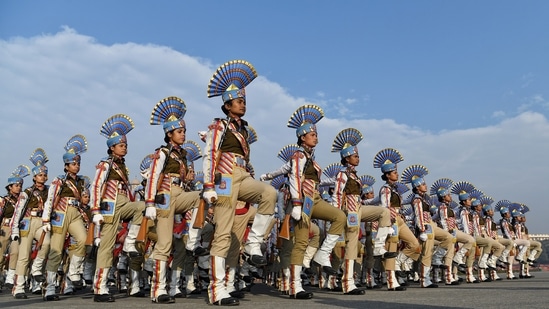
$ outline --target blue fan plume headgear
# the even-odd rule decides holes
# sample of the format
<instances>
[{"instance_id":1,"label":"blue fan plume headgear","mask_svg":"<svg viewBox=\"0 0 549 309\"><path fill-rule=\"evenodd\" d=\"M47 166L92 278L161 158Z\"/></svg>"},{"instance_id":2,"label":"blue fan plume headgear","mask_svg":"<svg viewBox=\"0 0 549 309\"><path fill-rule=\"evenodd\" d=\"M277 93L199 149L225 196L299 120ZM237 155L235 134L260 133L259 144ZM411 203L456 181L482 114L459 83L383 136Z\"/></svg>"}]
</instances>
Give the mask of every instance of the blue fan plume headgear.
<instances>
[{"instance_id":1,"label":"blue fan plume headgear","mask_svg":"<svg viewBox=\"0 0 549 309\"><path fill-rule=\"evenodd\" d=\"M80 155L87 151L87 140L82 134L78 134L71 137L64 148L66 152L63 156L63 160L66 165L73 162L80 162Z\"/></svg>"},{"instance_id":2,"label":"blue fan plume headgear","mask_svg":"<svg viewBox=\"0 0 549 309\"><path fill-rule=\"evenodd\" d=\"M402 172L401 179L404 183L410 183L414 189L421 185L426 183L425 182L424 178L428 173L428 171L426 167L421 165L412 165L408 167Z\"/></svg>"},{"instance_id":3,"label":"blue fan plume headgear","mask_svg":"<svg viewBox=\"0 0 549 309\"><path fill-rule=\"evenodd\" d=\"M518 203L511 203L508 207L512 217L519 217L522 215L521 212L521 208L522 206Z\"/></svg>"},{"instance_id":4,"label":"blue fan plume headgear","mask_svg":"<svg viewBox=\"0 0 549 309\"><path fill-rule=\"evenodd\" d=\"M483 192L477 189L473 189L469 194L471 199L471 204L473 207L481 205L480 198L485 195L484 194Z\"/></svg>"},{"instance_id":5,"label":"blue fan plume headgear","mask_svg":"<svg viewBox=\"0 0 549 309\"><path fill-rule=\"evenodd\" d=\"M374 159L373 168L381 168L382 173L385 173L393 171L397 169L397 164L403 161L402 155L396 150L392 148L387 148L380 151L375 155Z\"/></svg>"},{"instance_id":6,"label":"blue fan plume headgear","mask_svg":"<svg viewBox=\"0 0 549 309\"><path fill-rule=\"evenodd\" d=\"M32 162L35 167L32 168L32 172L33 176L43 173L47 175L48 171L48 167L44 165L49 161L45 152L42 148L36 148L30 157L30 161Z\"/></svg>"},{"instance_id":7,"label":"blue fan plume headgear","mask_svg":"<svg viewBox=\"0 0 549 309\"><path fill-rule=\"evenodd\" d=\"M340 152L341 158L345 158L354 154L358 154L357 144L364 138L359 130L352 128L348 128L339 132L335 138L333 142L331 152Z\"/></svg>"},{"instance_id":8,"label":"blue fan plume headgear","mask_svg":"<svg viewBox=\"0 0 549 309\"><path fill-rule=\"evenodd\" d=\"M329 165L323 170L323 174L327 177L334 180L337 175L344 167L341 163L337 162L339 163L333 163Z\"/></svg>"},{"instance_id":9,"label":"blue fan plume headgear","mask_svg":"<svg viewBox=\"0 0 549 309\"><path fill-rule=\"evenodd\" d=\"M110 147L120 143L127 143L126 134L130 132L134 128L134 124L132 120L129 116L122 114L116 114L107 119L101 128L100 133L103 136L107 138L107 146Z\"/></svg>"},{"instance_id":10,"label":"blue fan plume headgear","mask_svg":"<svg viewBox=\"0 0 549 309\"><path fill-rule=\"evenodd\" d=\"M186 153L187 164L188 166L193 168L194 170L194 166L193 162L201 158L202 157L201 153L201 149L199 145L195 142L191 140L186 140L181 146L182 148L186 150L187 154Z\"/></svg>"},{"instance_id":11,"label":"blue fan plume headgear","mask_svg":"<svg viewBox=\"0 0 549 309\"><path fill-rule=\"evenodd\" d=\"M509 213L509 207L511 203L509 200L501 200L497 202L494 208L497 211L499 211L501 216L503 217L505 213Z\"/></svg>"},{"instance_id":12,"label":"blue fan plume headgear","mask_svg":"<svg viewBox=\"0 0 549 309\"><path fill-rule=\"evenodd\" d=\"M435 193L438 198L441 198L445 196L450 194L450 190L452 186L455 183L450 179L446 178L442 178L437 180L431 185L430 192L431 195L435 195Z\"/></svg>"},{"instance_id":13,"label":"blue fan plume headgear","mask_svg":"<svg viewBox=\"0 0 549 309\"><path fill-rule=\"evenodd\" d=\"M374 177L370 175L363 175L359 177L362 184L362 189L361 187L362 194L373 192L373 185L374 185L376 181Z\"/></svg>"},{"instance_id":14,"label":"blue fan plume headgear","mask_svg":"<svg viewBox=\"0 0 549 309\"><path fill-rule=\"evenodd\" d=\"M82 193L82 195L90 196L90 191L89 189L91 185L91 181L90 177L86 176L81 176L84 182L84 187Z\"/></svg>"},{"instance_id":15,"label":"blue fan plume headgear","mask_svg":"<svg viewBox=\"0 0 549 309\"><path fill-rule=\"evenodd\" d=\"M400 194L399 195L403 196L406 192L410 191L410 189L405 183L401 182L395 182L396 191Z\"/></svg>"},{"instance_id":16,"label":"blue fan plume headgear","mask_svg":"<svg viewBox=\"0 0 549 309\"><path fill-rule=\"evenodd\" d=\"M250 162L247 162L246 167L246 169L251 176L254 177L255 177L255 170L253 166Z\"/></svg>"},{"instance_id":17,"label":"blue fan plume headgear","mask_svg":"<svg viewBox=\"0 0 549 309\"><path fill-rule=\"evenodd\" d=\"M152 154L145 156L142 160L140 164L140 173L142 177L146 179L149 177L150 169L151 163L152 165L154 155Z\"/></svg>"},{"instance_id":18,"label":"blue fan plume headgear","mask_svg":"<svg viewBox=\"0 0 549 309\"><path fill-rule=\"evenodd\" d=\"M485 195L480 198L480 202L482 206L482 210L485 212L492 210L491 204L495 201L490 197L486 195Z\"/></svg>"},{"instance_id":19,"label":"blue fan plume headgear","mask_svg":"<svg viewBox=\"0 0 549 309\"><path fill-rule=\"evenodd\" d=\"M270 181L271 186L278 190L285 184L287 180L285 176L286 175L278 175Z\"/></svg>"},{"instance_id":20,"label":"blue fan plume headgear","mask_svg":"<svg viewBox=\"0 0 549 309\"><path fill-rule=\"evenodd\" d=\"M438 210L438 208L441 204L441 202L439 200L437 195L431 195L430 197L430 201L432 206L431 207L431 212L433 215L433 207Z\"/></svg>"},{"instance_id":21,"label":"blue fan plume headgear","mask_svg":"<svg viewBox=\"0 0 549 309\"><path fill-rule=\"evenodd\" d=\"M279 154L276 156L284 162L288 162L296 151L300 148L297 144L289 144L285 146L277 153Z\"/></svg>"},{"instance_id":22,"label":"blue fan plume headgear","mask_svg":"<svg viewBox=\"0 0 549 309\"><path fill-rule=\"evenodd\" d=\"M472 184L466 181L455 182L451 189L451 193L454 194L458 195L459 201L463 201L467 200L470 196L470 192L472 192L475 188Z\"/></svg>"},{"instance_id":23,"label":"blue fan plume headgear","mask_svg":"<svg viewBox=\"0 0 549 309\"><path fill-rule=\"evenodd\" d=\"M258 140L258 136L256 131L253 127L249 126L247 126L248 136L247 141L249 145L253 144L254 143Z\"/></svg>"},{"instance_id":24,"label":"blue fan plume headgear","mask_svg":"<svg viewBox=\"0 0 549 309\"><path fill-rule=\"evenodd\" d=\"M460 205L456 201L452 201L449 206L456 212Z\"/></svg>"},{"instance_id":25,"label":"blue fan plume headgear","mask_svg":"<svg viewBox=\"0 0 549 309\"><path fill-rule=\"evenodd\" d=\"M161 100L155 105L151 114L150 123L152 125L157 125L162 124L165 134L173 130L180 128L185 128L185 122L183 119L186 113L186 106L185 102L181 99L175 96L171 96Z\"/></svg>"},{"instance_id":26,"label":"blue fan plume headgear","mask_svg":"<svg viewBox=\"0 0 549 309\"><path fill-rule=\"evenodd\" d=\"M303 105L296 110L292 115L287 123L287 127L296 129L296 135L298 138L310 132L316 132L316 123L321 120L324 116L323 110L319 106L313 105Z\"/></svg>"},{"instance_id":27,"label":"blue fan plume headgear","mask_svg":"<svg viewBox=\"0 0 549 309\"><path fill-rule=\"evenodd\" d=\"M19 165L11 174L9 178L8 179L8 185L10 185L18 183L22 185L23 183L23 178L29 175L31 171L29 167L25 165Z\"/></svg>"},{"instance_id":28,"label":"blue fan plume headgear","mask_svg":"<svg viewBox=\"0 0 549 309\"><path fill-rule=\"evenodd\" d=\"M521 204L521 212L524 217L524 214L530 211L529 207L526 205L522 203Z\"/></svg>"},{"instance_id":29,"label":"blue fan plume headgear","mask_svg":"<svg viewBox=\"0 0 549 309\"><path fill-rule=\"evenodd\" d=\"M408 195L407 196L402 198L402 200L401 204L404 205L410 205L415 195L415 193L412 193ZM406 207L407 211L408 210L406 214L402 213L405 215L410 215L413 213L413 208L411 207Z\"/></svg>"},{"instance_id":30,"label":"blue fan plume headgear","mask_svg":"<svg viewBox=\"0 0 549 309\"><path fill-rule=\"evenodd\" d=\"M198 171L195 173L194 184L194 190L199 191L201 191L203 188L204 179L204 175L202 171Z\"/></svg>"},{"instance_id":31,"label":"blue fan plume headgear","mask_svg":"<svg viewBox=\"0 0 549 309\"><path fill-rule=\"evenodd\" d=\"M199 145L194 141L190 140L186 140L181 146L181 148L185 149L187 153L186 157L188 161L193 162L201 158L202 157L201 153L201 149Z\"/></svg>"},{"instance_id":32,"label":"blue fan plume headgear","mask_svg":"<svg viewBox=\"0 0 549 309\"><path fill-rule=\"evenodd\" d=\"M253 81L258 76L256 70L249 62L242 60L232 60L220 66L216 71L210 80L207 91L208 98L218 96L222 96L223 103L236 98L245 98L245 87ZM226 111L223 106L224 113Z\"/></svg>"}]
</instances>

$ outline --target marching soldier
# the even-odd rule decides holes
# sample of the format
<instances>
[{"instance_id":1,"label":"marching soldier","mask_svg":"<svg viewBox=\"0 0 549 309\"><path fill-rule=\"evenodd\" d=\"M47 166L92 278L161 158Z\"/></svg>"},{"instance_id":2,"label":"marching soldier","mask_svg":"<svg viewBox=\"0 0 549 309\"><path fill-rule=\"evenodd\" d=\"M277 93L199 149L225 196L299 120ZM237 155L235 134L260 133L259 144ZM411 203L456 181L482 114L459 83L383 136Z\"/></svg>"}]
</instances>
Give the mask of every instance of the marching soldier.
<instances>
[{"instance_id":1,"label":"marching soldier","mask_svg":"<svg viewBox=\"0 0 549 309\"><path fill-rule=\"evenodd\" d=\"M396 150L389 147L378 152L374 158L374 168L380 168L382 173L381 177L385 182L380 191L379 195L381 207L388 208L391 214L392 230L383 231L383 230L377 232L388 233L387 250L380 244L374 246L374 256L384 256L389 252L396 252L398 245L400 239L407 245L401 252L407 257L415 261L419 259L421 248L420 244L403 219L401 214L402 198L398 190L398 185L399 175L397 169L397 164L403 161L403 156ZM398 283L395 272L395 258L388 255L384 261L384 266L387 273L387 289L391 291L403 291L407 289Z\"/></svg>"},{"instance_id":2,"label":"marching soldier","mask_svg":"<svg viewBox=\"0 0 549 309\"><path fill-rule=\"evenodd\" d=\"M471 213L470 206L471 202L470 193L475 189L473 185L465 181L461 181L453 184L451 189L451 193L458 195L459 203L459 207L457 210L457 221L459 230L468 236L466 238L462 238L463 234L457 233L457 241L461 243L466 243L470 242L471 237L475 245L466 253L464 253L464 245L456 254L460 259L467 254L467 258L465 262L466 268L466 282L471 283L481 283L474 275L473 270L473 264L475 259L476 245L476 239L473 235L473 223L471 220Z\"/></svg>"},{"instance_id":3,"label":"marching soldier","mask_svg":"<svg viewBox=\"0 0 549 309\"><path fill-rule=\"evenodd\" d=\"M186 125L183 119L186 112L186 104L178 97L168 97L157 103L153 109L150 124L163 126L165 145L156 150L150 169L145 190L145 202L146 206L145 215L148 219L154 221L158 238L153 251L154 261L151 289L151 301L157 303L175 303L175 298L169 295L166 287L167 281L168 262L172 249L174 219L176 214L182 214L191 210L191 222L195 221L200 201L199 191L185 192L182 187L188 173L186 151L182 146L186 139ZM190 228L186 248L197 256L208 254L207 250L199 246L200 235L201 229Z\"/></svg>"},{"instance_id":4,"label":"marching soldier","mask_svg":"<svg viewBox=\"0 0 549 309\"><path fill-rule=\"evenodd\" d=\"M341 158L341 164L346 167L338 173L336 177L334 195L334 206L346 212L347 216L345 258L343 265L343 271L342 286L344 294L356 295L360 295L364 294L364 290L357 288L354 281L354 268L355 260L358 256L358 250L360 226L360 222L378 222L378 232L374 241L379 246L385 246L385 242L388 234L383 231L391 229L391 218L389 209L381 207L361 205L362 185L361 179L356 175L356 168L360 162L357 145L362 139L362 135L358 130L350 128L342 131L336 136L332 146L332 152L339 151Z\"/></svg>"},{"instance_id":5,"label":"marching soldier","mask_svg":"<svg viewBox=\"0 0 549 309\"><path fill-rule=\"evenodd\" d=\"M22 190L23 182L23 178L30 174L30 168L24 165L19 165L14 171L8 179L8 183L5 188L6 188L8 194L0 199L0 255L0 271L7 270L5 277L5 283L6 287L11 288L13 287L16 268L18 258L19 244L19 234L12 234L12 226L20 223L14 223L13 217L15 212L15 208ZM9 261L6 266L6 257L9 257Z\"/></svg>"},{"instance_id":6,"label":"marching soldier","mask_svg":"<svg viewBox=\"0 0 549 309\"><path fill-rule=\"evenodd\" d=\"M225 271L227 254L230 243L236 205L238 200L259 204L244 249L244 255L250 264L257 266L267 265L267 261L261 250L261 246L273 218L276 199L276 190L271 186L258 180L254 180L246 168L249 162L250 150L248 140L249 131L247 122L243 118L246 112L246 106L245 87L254 80L257 75L254 67L248 62L241 60L234 60L226 63L217 69L210 81L208 88L208 97L222 96L223 105L220 107L228 119L216 118L210 126L205 139L206 143L203 156L204 190L203 197L207 203L214 203L213 213L216 224L213 239L211 244L210 281L208 290L209 302L216 305L239 305L238 299L231 296L226 289Z\"/></svg>"},{"instance_id":7,"label":"marching soldier","mask_svg":"<svg viewBox=\"0 0 549 309\"><path fill-rule=\"evenodd\" d=\"M46 183L48 179L48 168L44 165L48 160L45 151L38 147L31 155L30 160L35 166L32 170L33 178L33 185L22 192L15 208L14 218L14 222L21 222L12 224L12 235L19 235L20 242L19 247L19 257L17 261L16 276L15 285L12 293L16 299L26 299L25 288L27 269L32 260L32 266L30 272L32 279L40 283L45 280L42 271L44 262L49 250L50 240L50 234L45 231L42 224L42 214L44 206L48 193L48 187ZM35 257L31 257L31 250L34 239L40 248Z\"/></svg>"},{"instance_id":8,"label":"marching soldier","mask_svg":"<svg viewBox=\"0 0 549 309\"><path fill-rule=\"evenodd\" d=\"M128 172L125 163L128 145L126 136L134 127L133 121L127 116L122 114L112 115L102 126L100 133L107 138L107 151L108 157L102 159L96 167L96 173L91 185L91 211L93 215L93 222L96 226L100 226L100 235L95 235L95 245L99 246L97 256L94 280L94 302L114 302L115 298L109 291L107 284L108 273L113 263L113 253L120 220L132 220L127 235L124 241L123 251L134 257L140 256L135 247L135 242L140 226L145 206L144 202L133 202L132 192L128 179Z\"/></svg>"},{"instance_id":9,"label":"marching soldier","mask_svg":"<svg viewBox=\"0 0 549 309\"><path fill-rule=\"evenodd\" d=\"M440 228L432 221L430 209L431 209L430 200L427 193L428 191L424 178L428 173L427 169L423 166L419 165L412 165L405 169L402 174L402 178L403 182L412 184L414 195L411 203L414 213L414 226L422 243L423 251L422 249L421 263L419 266L420 286L426 288L435 288L439 286L430 280L430 271L433 258L439 260L438 264L441 264L451 245L453 245L452 241L453 237L446 231ZM439 247L434 257L433 254L434 240L439 240ZM453 253L451 249L449 253Z\"/></svg>"},{"instance_id":10,"label":"marching soldier","mask_svg":"<svg viewBox=\"0 0 549 309\"><path fill-rule=\"evenodd\" d=\"M496 268L496 261L503 252L504 248L500 243L488 236L486 229L486 223L482 214L482 204L481 199L485 195L477 193L481 191L476 190L471 193L472 199L471 203L472 211L473 230L475 231L475 239L478 247L482 247L482 253L479 262L479 276L481 281L491 281L491 276L486 277L485 273L486 269L490 270ZM487 243L487 245L483 244Z\"/></svg>"},{"instance_id":11,"label":"marching soldier","mask_svg":"<svg viewBox=\"0 0 549 309\"><path fill-rule=\"evenodd\" d=\"M458 285L461 283L453 278L452 265L454 255L454 245L458 240L457 234L463 234L459 239L464 239L463 235L467 236L457 229L456 219L456 215L453 209L450 205L452 201L452 197L450 193L450 189L454 182L450 179L446 178L442 178L432 183L430 193L434 195L435 193L439 203L437 210L437 220L439 227L446 231L452 235L452 242L444 261L444 279L446 285ZM465 250L469 250L474 244L474 239L470 236L469 241L463 244ZM464 264L461 259L461 264Z\"/></svg>"},{"instance_id":12,"label":"marching soldier","mask_svg":"<svg viewBox=\"0 0 549 309\"><path fill-rule=\"evenodd\" d=\"M346 218L344 212L334 207L322 199L319 188L321 169L314 159L314 149L318 143L316 124L324 116L322 109L314 105L304 105L297 109L291 117L287 126L296 129L297 143L300 147L291 158L289 178L291 199L293 207L291 211L291 216L296 222L294 227L295 235L295 243L291 255L290 276L291 280L290 287L290 298L301 299L309 299L313 297L312 292L307 292L302 288L300 275L305 252L309 241L309 232L310 220L314 218L329 221L331 225L321 246L316 253L313 259L329 275L335 275L336 271L332 267L330 261L330 255L338 240L344 231Z\"/></svg>"},{"instance_id":13,"label":"marching soldier","mask_svg":"<svg viewBox=\"0 0 549 309\"><path fill-rule=\"evenodd\" d=\"M80 170L81 154L87 150L87 141L83 135L74 135L67 143L65 147L66 152L63 157L65 175L60 175L53 180L49 189L42 216L44 231L51 232L50 247L46 267L46 286L43 299L47 301L56 301L60 299L55 290L57 273L58 268L61 263L65 244L66 234L68 233L74 238L75 242L71 248L72 254L68 270L68 277L75 288L82 288L81 270L85 255L85 243L87 235L84 220L89 220L81 206L81 198L85 182L82 176L77 174Z\"/></svg>"}]
</instances>

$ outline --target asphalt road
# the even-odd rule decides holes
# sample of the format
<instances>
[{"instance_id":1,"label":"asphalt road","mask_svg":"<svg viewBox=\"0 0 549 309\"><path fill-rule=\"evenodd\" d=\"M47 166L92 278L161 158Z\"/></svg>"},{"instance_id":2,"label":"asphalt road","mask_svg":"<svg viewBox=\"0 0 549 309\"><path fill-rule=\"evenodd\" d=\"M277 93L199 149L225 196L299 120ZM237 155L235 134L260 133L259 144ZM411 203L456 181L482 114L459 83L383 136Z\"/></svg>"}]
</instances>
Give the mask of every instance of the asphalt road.
<instances>
[{"instance_id":1,"label":"asphalt road","mask_svg":"<svg viewBox=\"0 0 549 309\"><path fill-rule=\"evenodd\" d=\"M412 284L407 291L397 292L383 290L367 290L365 295L351 296L336 292L332 292L308 287L307 289L314 292L314 298L309 300L293 300L279 294L274 288L261 284L254 285L251 292L246 294L245 298L241 300L239 308L271 308L275 309L290 308L374 308L378 309L389 308L404 308L408 309L419 308L429 309L434 308L516 308L549 308L549 272L534 272L535 279L505 280L493 282L474 284L464 284L457 286L447 286L443 285L436 289L422 289L416 284ZM170 307L182 307L195 309L202 308L213 308L206 301L206 294L194 295L185 299L177 299L177 303L163 305L151 303L148 298L130 298L120 294L116 294L116 303L94 303L92 294L88 290L84 290L73 296L61 296L61 300L54 302L44 302L40 295L29 295L29 299L23 300L15 300L9 291L3 290L0 294L0 308L98 308L102 307L121 308Z\"/></svg>"}]
</instances>

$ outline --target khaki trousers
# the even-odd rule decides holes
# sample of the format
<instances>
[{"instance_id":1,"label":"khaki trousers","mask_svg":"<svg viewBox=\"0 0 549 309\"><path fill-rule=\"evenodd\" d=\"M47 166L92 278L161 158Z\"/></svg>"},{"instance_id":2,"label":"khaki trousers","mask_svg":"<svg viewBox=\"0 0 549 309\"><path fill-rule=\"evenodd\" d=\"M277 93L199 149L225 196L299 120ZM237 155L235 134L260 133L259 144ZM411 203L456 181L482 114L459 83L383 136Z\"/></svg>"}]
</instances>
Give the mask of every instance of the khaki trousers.
<instances>
[{"instance_id":1,"label":"khaki trousers","mask_svg":"<svg viewBox=\"0 0 549 309\"><path fill-rule=\"evenodd\" d=\"M273 214L277 196L276 190L271 185L262 182L251 177L249 173L243 169L235 166L233 170L230 196L218 196L218 200L214 206L214 219L216 223L211 249L211 256L216 256L226 258L231 244L231 238L235 215L236 201L240 201L258 204L257 209L257 214L269 215Z\"/></svg>"},{"instance_id":2,"label":"khaki trousers","mask_svg":"<svg viewBox=\"0 0 549 309\"><path fill-rule=\"evenodd\" d=\"M346 216L343 211L331 205L322 199L316 191L314 197L314 202L311 215L311 219L316 219L325 220L331 222L330 228L327 234L338 235L342 235L346 224ZM295 241L291 256L291 265L302 265L305 251L309 242L309 225L305 224L302 220L295 224L294 228L295 236Z\"/></svg>"},{"instance_id":3,"label":"khaki trousers","mask_svg":"<svg viewBox=\"0 0 549 309\"><path fill-rule=\"evenodd\" d=\"M31 252L33 240L39 241L43 231L43 225L41 217L31 217L30 220L29 232L27 236L23 237L20 237L19 252L19 257L17 261L16 271L16 275L23 276L27 274L27 270L29 263ZM49 251L50 245L50 233L46 233L43 240L41 249L38 252L36 257L40 259L45 259Z\"/></svg>"},{"instance_id":4,"label":"khaki trousers","mask_svg":"<svg viewBox=\"0 0 549 309\"><path fill-rule=\"evenodd\" d=\"M379 221L379 227L387 227L391 225L390 216L390 212L388 208L376 206L361 206L359 210L359 216L361 222L368 222ZM345 251L345 259L353 260L358 257L359 239L360 226L352 227L346 226L346 239L347 241Z\"/></svg>"},{"instance_id":5,"label":"khaki trousers","mask_svg":"<svg viewBox=\"0 0 549 309\"><path fill-rule=\"evenodd\" d=\"M52 230L50 241L50 249L46 266L46 271L56 272L61 262L67 232L74 238L75 242L69 249L74 256L81 257L85 257L85 243L87 235L86 229L80 211L74 207L68 206L66 211L61 233L54 233Z\"/></svg>"},{"instance_id":6,"label":"khaki trousers","mask_svg":"<svg viewBox=\"0 0 549 309\"><path fill-rule=\"evenodd\" d=\"M168 261L171 253L172 246L174 219L175 214L183 214L188 211L199 206L200 200L199 191L184 192L182 188L176 185L172 185L171 190L169 212L168 217L157 217L155 222L157 237L158 238L153 251L154 260Z\"/></svg>"},{"instance_id":7,"label":"khaki trousers","mask_svg":"<svg viewBox=\"0 0 549 309\"><path fill-rule=\"evenodd\" d=\"M0 236L0 270L5 262L4 259L5 259L4 254L7 247L10 242L9 249L9 266L5 269L15 269L17 264L19 248L19 242L17 241L11 241L11 233L11 227L2 225L1 229L4 236Z\"/></svg>"},{"instance_id":8,"label":"khaki trousers","mask_svg":"<svg viewBox=\"0 0 549 309\"><path fill-rule=\"evenodd\" d=\"M131 224L140 225L143 217L143 212L145 208L145 201L131 202L129 198L122 194L118 194L117 196L115 209L112 223L102 223L101 228L100 237L101 241L98 249L96 265L97 268L108 268L112 266L113 260L113 251L118 231L119 222L122 220L132 219Z\"/></svg>"}]
</instances>

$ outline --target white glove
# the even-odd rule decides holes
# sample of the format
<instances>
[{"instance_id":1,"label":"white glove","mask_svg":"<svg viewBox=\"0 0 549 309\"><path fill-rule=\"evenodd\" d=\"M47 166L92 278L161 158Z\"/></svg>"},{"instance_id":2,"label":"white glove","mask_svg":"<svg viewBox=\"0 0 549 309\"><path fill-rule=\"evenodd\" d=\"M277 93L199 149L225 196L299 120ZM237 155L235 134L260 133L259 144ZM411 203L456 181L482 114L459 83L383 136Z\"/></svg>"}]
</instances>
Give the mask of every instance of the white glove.
<instances>
[{"instance_id":1,"label":"white glove","mask_svg":"<svg viewBox=\"0 0 549 309\"><path fill-rule=\"evenodd\" d=\"M101 225L103 223L104 219L102 215L100 214L94 214L92 220L95 225Z\"/></svg>"},{"instance_id":2,"label":"white glove","mask_svg":"<svg viewBox=\"0 0 549 309\"><path fill-rule=\"evenodd\" d=\"M302 207L300 206L294 206L291 213L291 217L296 220L299 221L301 219Z\"/></svg>"},{"instance_id":3,"label":"white glove","mask_svg":"<svg viewBox=\"0 0 549 309\"><path fill-rule=\"evenodd\" d=\"M19 234L16 234L12 233L11 236L12 241L17 241L19 238Z\"/></svg>"},{"instance_id":4,"label":"white glove","mask_svg":"<svg viewBox=\"0 0 549 309\"><path fill-rule=\"evenodd\" d=\"M264 174L263 173L260 177L260 180L263 181L271 180L272 178L272 176L268 173Z\"/></svg>"},{"instance_id":5,"label":"white glove","mask_svg":"<svg viewBox=\"0 0 549 309\"><path fill-rule=\"evenodd\" d=\"M95 238L94 241L94 245L97 247L100 245L101 239L99 238Z\"/></svg>"},{"instance_id":6,"label":"white glove","mask_svg":"<svg viewBox=\"0 0 549 309\"><path fill-rule=\"evenodd\" d=\"M203 198L208 204L213 203L217 200L218 197L216 191L214 190L208 190L203 192Z\"/></svg>"},{"instance_id":7,"label":"white glove","mask_svg":"<svg viewBox=\"0 0 549 309\"><path fill-rule=\"evenodd\" d=\"M43 230L46 232L50 232L51 230L51 223L47 222L48 223L43 223Z\"/></svg>"},{"instance_id":8,"label":"white glove","mask_svg":"<svg viewBox=\"0 0 549 309\"><path fill-rule=\"evenodd\" d=\"M396 232L395 231L392 226L390 226L388 231L388 235L392 235Z\"/></svg>"},{"instance_id":9,"label":"white glove","mask_svg":"<svg viewBox=\"0 0 549 309\"><path fill-rule=\"evenodd\" d=\"M424 242L428 239L428 237L426 233L422 233L419 235L419 239Z\"/></svg>"},{"instance_id":10,"label":"white glove","mask_svg":"<svg viewBox=\"0 0 549 309\"><path fill-rule=\"evenodd\" d=\"M155 220L156 218L156 207L148 206L150 207L146 207L145 213L145 217L151 220Z\"/></svg>"}]
</instances>

